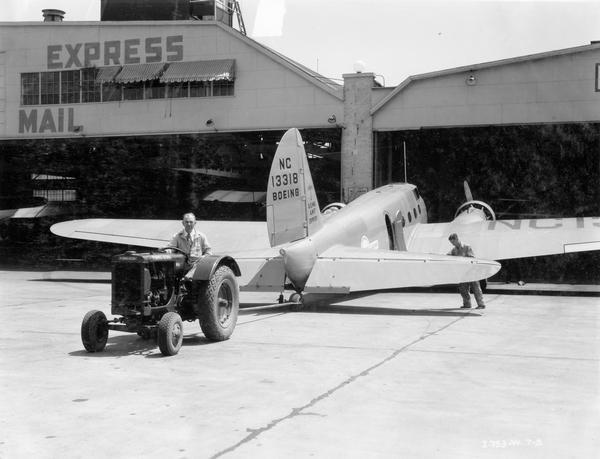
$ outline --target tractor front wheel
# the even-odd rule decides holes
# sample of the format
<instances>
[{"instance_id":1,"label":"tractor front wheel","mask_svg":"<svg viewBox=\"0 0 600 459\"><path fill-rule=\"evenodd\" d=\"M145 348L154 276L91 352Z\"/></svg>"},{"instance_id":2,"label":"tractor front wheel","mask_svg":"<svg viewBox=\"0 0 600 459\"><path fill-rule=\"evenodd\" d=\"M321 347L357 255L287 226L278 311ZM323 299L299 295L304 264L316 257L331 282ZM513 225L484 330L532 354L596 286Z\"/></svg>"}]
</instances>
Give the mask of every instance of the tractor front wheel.
<instances>
[{"instance_id":1,"label":"tractor front wheel","mask_svg":"<svg viewBox=\"0 0 600 459\"><path fill-rule=\"evenodd\" d=\"M183 328L181 316L175 312L167 312L161 319L158 326L158 345L162 354L166 356L172 356L177 354L181 347L183 339Z\"/></svg>"},{"instance_id":2,"label":"tractor front wheel","mask_svg":"<svg viewBox=\"0 0 600 459\"><path fill-rule=\"evenodd\" d=\"M86 350L91 353L100 352L105 348L108 338L109 331L107 318L103 312L98 310L90 311L84 316L81 327L81 336L82 342Z\"/></svg>"}]
</instances>

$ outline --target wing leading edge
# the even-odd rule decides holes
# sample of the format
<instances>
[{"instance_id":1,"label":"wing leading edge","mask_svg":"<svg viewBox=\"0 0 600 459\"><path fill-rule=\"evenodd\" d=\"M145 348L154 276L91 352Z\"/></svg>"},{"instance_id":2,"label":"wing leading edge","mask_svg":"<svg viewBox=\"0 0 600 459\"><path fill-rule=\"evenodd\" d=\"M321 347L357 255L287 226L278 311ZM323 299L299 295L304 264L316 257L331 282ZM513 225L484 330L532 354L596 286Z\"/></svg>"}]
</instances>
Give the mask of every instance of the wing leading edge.
<instances>
[{"instance_id":1,"label":"wing leading edge","mask_svg":"<svg viewBox=\"0 0 600 459\"><path fill-rule=\"evenodd\" d=\"M152 248L161 248L167 246L174 234L182 229L181 221L177 220L110 219L84 219L64 222L53 225L50 229L55 235L71 238L102 242L115 243ZM198 221L196 227L200 231L206 234L215 253L228 253L269 247L266 226L264 222L206 221Z\"/></svg>"}]
</instances>

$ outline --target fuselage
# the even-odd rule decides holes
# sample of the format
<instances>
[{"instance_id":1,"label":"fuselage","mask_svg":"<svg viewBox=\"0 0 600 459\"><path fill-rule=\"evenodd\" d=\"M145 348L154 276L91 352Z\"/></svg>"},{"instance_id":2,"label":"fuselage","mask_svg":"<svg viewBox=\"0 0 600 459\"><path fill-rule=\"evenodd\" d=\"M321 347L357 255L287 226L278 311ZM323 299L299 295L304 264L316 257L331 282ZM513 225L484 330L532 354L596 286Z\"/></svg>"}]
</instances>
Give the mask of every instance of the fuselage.
<instances>
[{"instance_id":1,"label":"fuselage","mask_svg":"<svg viewBox=\"0 0 600 459\"><path fill-rule=\"evenodd\" d=\"M405 236L410 232L411 226L427 222L426 206L416 187L410 184L401 183L387 185L368 192L341 209L327 217L322 228L304 239L282 246L281 250L286 268L287 275L298 290L302 289L319 254L336 245L366 248L396 250L406 250Z\"/></svg>"}]
</instances>

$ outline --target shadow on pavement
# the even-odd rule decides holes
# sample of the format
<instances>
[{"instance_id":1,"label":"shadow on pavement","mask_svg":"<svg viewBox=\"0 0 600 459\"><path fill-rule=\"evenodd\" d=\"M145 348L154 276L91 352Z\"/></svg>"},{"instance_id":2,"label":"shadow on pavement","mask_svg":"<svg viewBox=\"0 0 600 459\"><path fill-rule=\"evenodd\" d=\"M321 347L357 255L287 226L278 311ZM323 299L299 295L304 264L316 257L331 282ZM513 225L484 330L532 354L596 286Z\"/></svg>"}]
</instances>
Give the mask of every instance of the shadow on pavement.
<instances>
[{"instance_id":1,"label":"shadow on pavement","mask_svg":"<svg viewBox=\"0 0 600 459\"><path fill-rule=\"evenodd\" d=\"M303 311L307 312L316 313L356 314L367 315L413 316L464 317L470 316L475 317L483 315L479 310L452 308L420 309L393 308L383 307L352 306L334 305L319 305L306 307Z\"/></svg>"},{"instance_id":2,"label":"shadow on pavement","mask_svg":"<svg viewBox=\"0 0 600 459\"><path fill-rule=\"evenodd\" d=\"M343 301L354 300L372 295L373 291L367 294L362 293L343 296L326 296L322 295L316 296L306 296L304 305L295 303L271 304L248 304L240 305L239 315L243 316L271 314L294 312L319 313L353 314L374 315L407 316L444 316L457 317L470 316L477 317L482 315L485 310L465 309L459 307L441 308L425 308L421 309L405 308L334 304Z\"/></svg>"},{"instance_id":3,"label":"shadow on pavement","mask_svg":"<svg viewBox=\"0 0 600 459\"><path fill-rule=\"evenodd\" d=\"M120 334L116 336L109 336L106 347L102 352L90 353L83 349L76 351L70 352L69 355L75 357L88 357L92 358L111 357L123 357L133 355L140 355L149 358L153 358L164 357L159 349L155 339L143 339L134 333ZM198 327L198 330L184 335L182 348L212 344L217 344L203 337Z\"/></svg>"}]
</instances>

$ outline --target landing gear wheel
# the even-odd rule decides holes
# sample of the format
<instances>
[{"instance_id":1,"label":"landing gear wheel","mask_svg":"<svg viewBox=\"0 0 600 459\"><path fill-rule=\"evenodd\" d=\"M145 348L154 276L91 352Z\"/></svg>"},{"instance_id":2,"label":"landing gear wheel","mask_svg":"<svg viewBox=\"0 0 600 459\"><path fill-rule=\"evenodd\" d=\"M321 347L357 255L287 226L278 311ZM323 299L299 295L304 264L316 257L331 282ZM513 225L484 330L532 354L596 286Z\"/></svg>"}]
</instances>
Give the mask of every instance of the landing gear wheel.
<instances>
[{"instance_id":1,"label":"landing gear wheel","mask_svg":"<svg viewBox=\"0 0 600 459\"><path fill-rule=\"evenodd\" d=\"M100 352L105 348L108 337L108 323L105 314L101 311L93 310L90 311L84 316L81 327L81 336L82 342L86 350L91 353Z\"/></svg>"},{"instance_id":2,"label":"landing gear wheel","mask_svg":"<svg viewBox=\"0 0 600 459\"><path fill-rule=\"evenodd\" d=\"M181 316L174 312L167 312L161 319L158 326L158 345L160 350L163 355L168 356L176 355L179 351L181 347L183 338L183 328Z\"/></svg>"},{"instance_id":3,"label":"landing gear wheel","mask_svg":"<svg viewBox=\"0 0 600 459\"><path fill-rule=\"evenodd\" d=\"M208 282L205 282L200 288L197 305L196 306L201 328L207 338L214 341L221 341L229 339L236 325L239 307L239 291L236 278L232 270L226 266L222 266L217 269Z\"/></svg>"},{"instance_id":4,"label":"landing gear wheel","mask_svg":"<svg viewBox=\"0 0 600 459\"><path fill-rule=\"evenodd\" d=\"M298 293L294 293L290 295L289 300L290 303L302 303L303 299L302 294Z\"/></svg>"},{"instance_id":5,"label":"landing gear wheel","mask_svg":"<svg viewBox=\"0 0 600 459\"><path fill-rule=\"evenodd\" d=\"M301 293L294 293L290 295L289 299L289 303L292 303L292 310L296 311L300 311L304 308L303 297Z\"/></svg>"}]
</instances>

